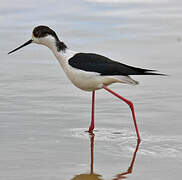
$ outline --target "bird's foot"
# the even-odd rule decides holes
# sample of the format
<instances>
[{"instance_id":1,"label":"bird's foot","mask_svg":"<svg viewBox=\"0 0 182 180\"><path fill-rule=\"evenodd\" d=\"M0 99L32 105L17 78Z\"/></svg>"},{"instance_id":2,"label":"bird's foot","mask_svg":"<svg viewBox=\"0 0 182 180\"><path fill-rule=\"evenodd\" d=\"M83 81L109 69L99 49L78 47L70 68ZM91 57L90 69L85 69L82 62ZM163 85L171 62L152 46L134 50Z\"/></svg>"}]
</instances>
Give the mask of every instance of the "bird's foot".
<instances>
[{"instance_id":1,"label":"bird's foot","mask_svg":"<svg viewBox=\"0 0 182 180\"><path fill-rule=\"evenodd\" d=\"M94 126L91 125L88 130L89 131L84 131L87 132L92 134L94 129Z\"/></svg>"}]
</instances>

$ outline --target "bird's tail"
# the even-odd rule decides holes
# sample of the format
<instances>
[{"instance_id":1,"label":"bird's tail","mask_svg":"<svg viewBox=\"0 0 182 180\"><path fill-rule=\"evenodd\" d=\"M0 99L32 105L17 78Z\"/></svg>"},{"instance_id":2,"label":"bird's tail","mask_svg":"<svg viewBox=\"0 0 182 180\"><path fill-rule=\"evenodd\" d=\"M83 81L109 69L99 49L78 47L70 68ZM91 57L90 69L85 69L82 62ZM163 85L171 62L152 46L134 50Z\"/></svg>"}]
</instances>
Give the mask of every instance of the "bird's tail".
<instances>
[{"instance_id":1,"label":"bird's tail","mask_svg":"<svg viewBox=\"0 0 182 180\"><path fill-rule=\"evenodd\" d=\"M131 73L127 75L159 75L166 76L166 74L158 73L157 74L156 70L146 69L135 67L127 65L124 66L128 68L132 71L129 72Z\"/></svg>"},{"instance_id":2,"label":"bird's tail","mask_svg":"<svg viewBox=\"0 0 182 180\"><path fill-rule=\"evenodd\" d=\"M118 82L132 85L136 85L140 83L139 82L133 79L129 76L113 76L117 81Z\"/></svg>"},{"instance_id":3,"label":"bird's tail","mask_svg":"<svg viewBox=\"0 0 182 180\"><path fill-rule=\"evenodd\" d=\"M166 74L158 73L157 74L156 70L152 70L146 69L136 68L138 69L138 73L135 75L159 75L166 76Z\"/></svg>"}]
</instances>

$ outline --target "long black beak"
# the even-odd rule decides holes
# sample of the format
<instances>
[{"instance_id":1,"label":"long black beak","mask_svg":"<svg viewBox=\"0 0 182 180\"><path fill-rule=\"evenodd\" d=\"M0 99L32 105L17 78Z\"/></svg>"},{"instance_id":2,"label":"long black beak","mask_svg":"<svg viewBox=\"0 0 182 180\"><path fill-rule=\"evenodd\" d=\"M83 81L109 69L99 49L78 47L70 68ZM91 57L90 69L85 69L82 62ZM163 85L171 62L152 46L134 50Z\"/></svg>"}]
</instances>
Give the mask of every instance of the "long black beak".
<instances>
[{"instance_id":1,"label":"long black beak","mask_svg":"<svg viewBox=\"0 0 182 180\"><path fill-rule=\"evenodd\" d=\"M32 39L28 41L19 47L9 52L8 54L10 54L18 50L23 47L28 45L28 44L32 43L33 40Z\"/></svg>"}]
</instances>

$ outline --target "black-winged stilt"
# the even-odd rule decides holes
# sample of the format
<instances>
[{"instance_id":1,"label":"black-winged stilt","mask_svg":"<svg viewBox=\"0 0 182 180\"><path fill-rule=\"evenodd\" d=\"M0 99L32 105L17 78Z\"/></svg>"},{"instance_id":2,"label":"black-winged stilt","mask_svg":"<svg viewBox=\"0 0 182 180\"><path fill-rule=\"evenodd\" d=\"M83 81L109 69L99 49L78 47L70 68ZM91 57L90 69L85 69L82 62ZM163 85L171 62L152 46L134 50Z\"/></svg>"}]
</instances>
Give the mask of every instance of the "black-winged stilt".
<instances>
[{"instance_id":1,"label":"black-winged stilt","mask_svg":"<svg viewBox=\"0 0 182 180\"><path fill-rule=\"evenodd\" d=\"M21 48L31 43L35 43L44 45L48 47L53 53L58 60L66 74L75 86L83 90L88 91L92 91L92 110L91 123L88 131L91 132L94 130L94 114L95 94L95 90L104 89L125 102L127 104L128 104L131 110L138 141L140 141L140 137L139 132L136 121L133 103L125 98L116 93L107 87L109 85L113 83L124 83L134 85L138 84L138 82L132 79L129 75L161 75L163 74L154 73L153 70L145 69L134 67L115 61L103 56L98 54L88 53L81 53L70 50L63 42L59 40L58 36L56 34L53 30L46 26L38 26L34 28L32 35L32 39L28 41L19 47L9 52L8 54L12 53Z\"/></svg>"}]
</instances>

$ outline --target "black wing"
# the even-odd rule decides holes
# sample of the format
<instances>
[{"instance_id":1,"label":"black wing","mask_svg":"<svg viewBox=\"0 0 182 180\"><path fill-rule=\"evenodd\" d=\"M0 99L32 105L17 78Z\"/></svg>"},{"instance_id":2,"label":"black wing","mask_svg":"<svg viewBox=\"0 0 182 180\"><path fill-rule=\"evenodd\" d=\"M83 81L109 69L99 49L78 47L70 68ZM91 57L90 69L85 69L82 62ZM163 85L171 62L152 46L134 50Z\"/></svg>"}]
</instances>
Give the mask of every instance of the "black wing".
<instances>
[{"instance_id":1,"label":"black wing","mask_svg":"<svg viewBox=\"0 0 182 180\"><path fill-rule=\"evenodd\" d=\"M134 67L123 64L116 61L114 61L104 56L98 55L99 54L87 53L77 53L71 58L68 61L71 66L78 69L91 72L95 72L99 73L104 76L107 75L126 75L124 76L131 75L160 75L158 74L150 72L156 70L151 70Z\"/></svg>"}]
</instances>

